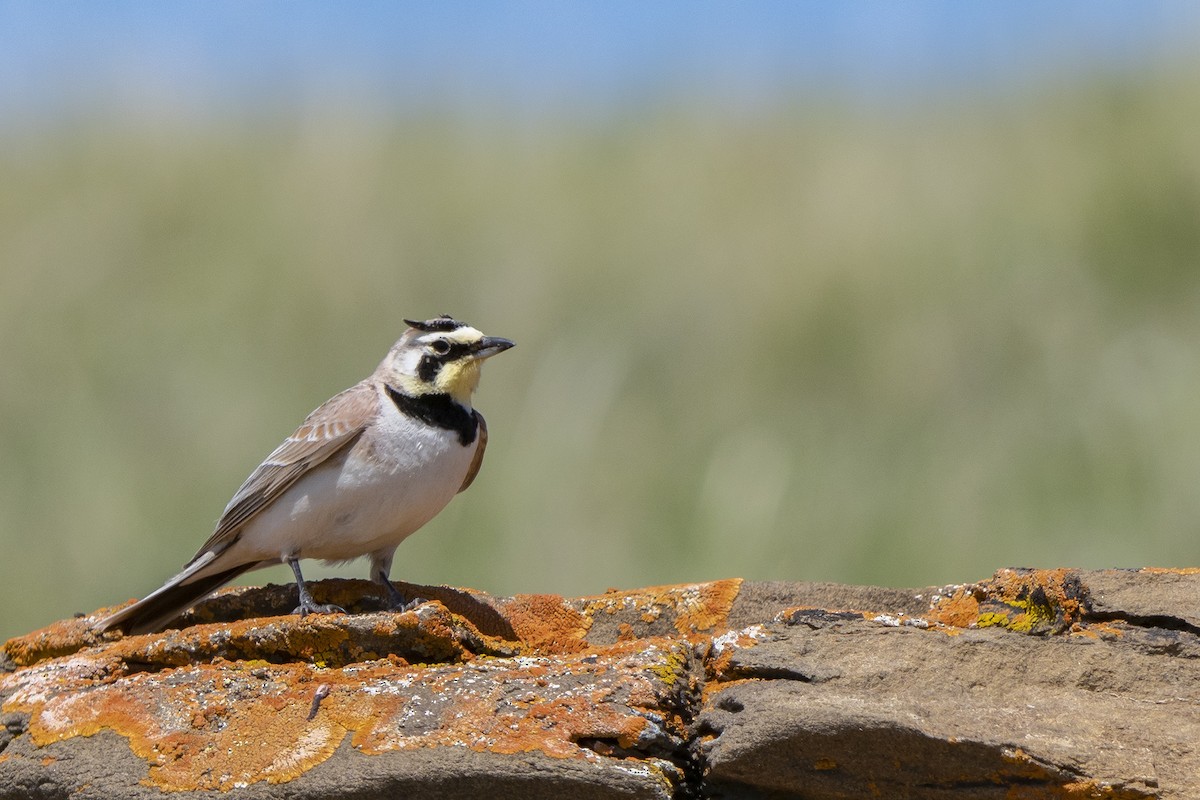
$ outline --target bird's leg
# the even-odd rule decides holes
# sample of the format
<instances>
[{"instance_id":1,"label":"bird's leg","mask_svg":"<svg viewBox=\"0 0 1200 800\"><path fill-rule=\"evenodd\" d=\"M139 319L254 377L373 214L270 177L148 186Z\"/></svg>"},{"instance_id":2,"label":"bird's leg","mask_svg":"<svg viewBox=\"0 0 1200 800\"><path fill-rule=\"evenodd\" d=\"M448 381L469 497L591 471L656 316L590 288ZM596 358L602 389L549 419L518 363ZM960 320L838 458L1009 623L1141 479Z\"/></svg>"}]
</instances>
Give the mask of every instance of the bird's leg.
<instances>
[{"instance_id":1,"label":"bird's leg","mask_svg":"<svg viewBox=\"0 0 1200 800\"><path fill-rule=\"evenodd\" d=\"M382 585L388 594L389 607L395 611L409 611L427 601L421 598L413 598L409 600L389 581L389 575L392 558L394 550L387 552L379 552L371 554L371 579L375 582Z\"/></svg>"},{"instance_id":2,"label":"bird's leg","mask_svg":"<svg viewBox=\"0 0 1200 800\"><path fill-rule=\"evenodd\" d=\"M388 593L390 606L392 610L403 612L412 610L419 606L427 601L423 598L415 597L410 600L406 600L405 596L393 585L385 574L380 573L379 578Z\"/></svg>"},{"instance_id":3,"label":"bird's leg","mask_svg":"<svg viewBox=\"0 0 1200 800\"><path fill-rule=\"evenodd\" d=\"M332 604L316 604L307 587L302 575L297 557L292 556L285 559L286 563L290 566L294 574L298 589L299 599L299 606L292 613L304 617L311 613L327 614L332 613L347 613L343 608Z\"/></svg>"}]
</instances>

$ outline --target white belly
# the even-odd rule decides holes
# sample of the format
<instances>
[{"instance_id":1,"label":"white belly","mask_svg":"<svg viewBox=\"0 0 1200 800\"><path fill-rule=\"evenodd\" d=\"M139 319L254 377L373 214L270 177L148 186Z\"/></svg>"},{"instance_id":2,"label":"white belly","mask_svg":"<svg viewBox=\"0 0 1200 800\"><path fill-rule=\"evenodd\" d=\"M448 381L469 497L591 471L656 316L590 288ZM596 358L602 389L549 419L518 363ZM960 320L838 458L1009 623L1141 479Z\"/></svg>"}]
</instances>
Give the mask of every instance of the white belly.
<instances>
[{"instance_id":1,"label":"white belly","mask_svg":"<svg viewBox=\"0 0 1200 800\"><path fill-rule=\"evenodd\" d=\"M230 555L242 561L269 560L291 557L344 561L377 551L391 550L440 512L457 492L469 468L478 440L464 448L453 431L432 428L393 411L371 433L360 438L352 447L309 472L243 527Z\"/></svg>"}]
</instances>

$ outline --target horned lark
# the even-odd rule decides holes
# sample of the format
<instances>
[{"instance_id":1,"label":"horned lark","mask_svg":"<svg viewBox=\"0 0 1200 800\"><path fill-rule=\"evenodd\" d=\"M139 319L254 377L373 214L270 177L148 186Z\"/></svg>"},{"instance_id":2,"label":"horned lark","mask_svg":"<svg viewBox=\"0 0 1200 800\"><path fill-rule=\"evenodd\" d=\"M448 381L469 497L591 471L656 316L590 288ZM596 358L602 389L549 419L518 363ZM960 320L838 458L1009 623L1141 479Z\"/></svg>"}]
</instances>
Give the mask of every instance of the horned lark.
<instances>
[{"instance_id":1,"label":"horned lark","mask_svg":"<svg viewBox=\"0 0 1200 800\"><path fill-rule=\"evenodd\" d=\"M508 339L491 337L449 316L423 321L404 320L409 326L370 377L325 402L251 473L226 507L212 535L180 572L145 598L97 623L100 630L119 629L131 634L156 630L187 608L243 572L282 562L291 566L299 590L299 614L339 612L340 608L315 604L302 576L298 561L313 558L337 563L369 555L371 580L383 585L394 607L405 607L405 599L388 579L396 546L440 512L456 494L468 488L479 470L487 442L485 419L470 403L479 380L482 361L514 346Z\"/></svg>"}]
</instances>

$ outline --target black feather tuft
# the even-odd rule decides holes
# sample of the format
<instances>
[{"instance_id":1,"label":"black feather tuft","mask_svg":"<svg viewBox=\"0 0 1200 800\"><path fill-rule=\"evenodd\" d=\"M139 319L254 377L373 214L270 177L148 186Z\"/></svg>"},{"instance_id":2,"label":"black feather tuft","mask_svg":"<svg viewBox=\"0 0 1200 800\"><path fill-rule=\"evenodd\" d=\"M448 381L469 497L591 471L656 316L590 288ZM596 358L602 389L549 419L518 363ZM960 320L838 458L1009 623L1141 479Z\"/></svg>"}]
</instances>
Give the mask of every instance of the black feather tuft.
<instances>
[{"instance_id":1,"label":"black feather tuft","mask_svg":"<svg viewBox=\"0 0 1200 800\"><path fill-rule=\"evenodd\" d=\"M449 332L465 326L464 323L459 322L449 315L444 315L430 320L421 321L406 319L402 320L413 328L425 332L432 332L436 331Z\"/></svg>"}]
</instances>

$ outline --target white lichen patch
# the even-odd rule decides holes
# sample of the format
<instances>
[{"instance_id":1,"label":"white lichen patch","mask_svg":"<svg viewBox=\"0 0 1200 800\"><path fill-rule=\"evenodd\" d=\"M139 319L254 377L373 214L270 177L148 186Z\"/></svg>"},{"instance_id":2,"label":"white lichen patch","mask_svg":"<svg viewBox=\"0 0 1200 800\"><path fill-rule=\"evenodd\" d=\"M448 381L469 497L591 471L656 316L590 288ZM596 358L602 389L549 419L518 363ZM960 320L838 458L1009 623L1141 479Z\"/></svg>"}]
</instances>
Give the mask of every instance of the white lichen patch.
<instances>
[{"instance_id":1,"label":"white lichen patch","mask_svg":"<svg viewBox=\"0 0 1200 800\"><path fill-rule=\"evenodd\" d=\"M338 743L333 741L334 733L330 727L321 726L312 728L304 732L293 747L283 752L269 765L262 770L261 777L272 783L290 780L326 758L335 750Z\"/></svg>"},{"instance_id":2,"label":"white lichen patch","mask_svg":"<svg viewBox=\"0 0 1200 800\"><path fill-rule=\"evenodd\" d=\"M711 653L713 657L719 657L727 650L734 648L750 647L761 641L769 640L770 636L761 624L755 624L739 630L731 631L713 638Z\"/></svg>"},{"instance_id":3,"label":"white lichen patch","mask_svg":"<svg viewBox=\"0 0 1200 800\"><path fill-rule=\"evenodd\" d=\"M61 693L77 690L81 687L108 678L110 671L107 663L88 656L75 656L69 658L46 661L0 677L0 693L10 693L4 709L19 705L40 704Z\"/></svg>"},{"instance_id":4,"label":"white lichen patch","mask_svg":"<svg viewBox=\"0 0 1200 800\"><path fill-rule=\"evenodd\" d=\"M917 617L913 617L903 614L893 615L882 614L868 618L873 622L889 627L911 627L921 629L927 629L931 626L927 619Z\"/></svg>"}]
</instances>

